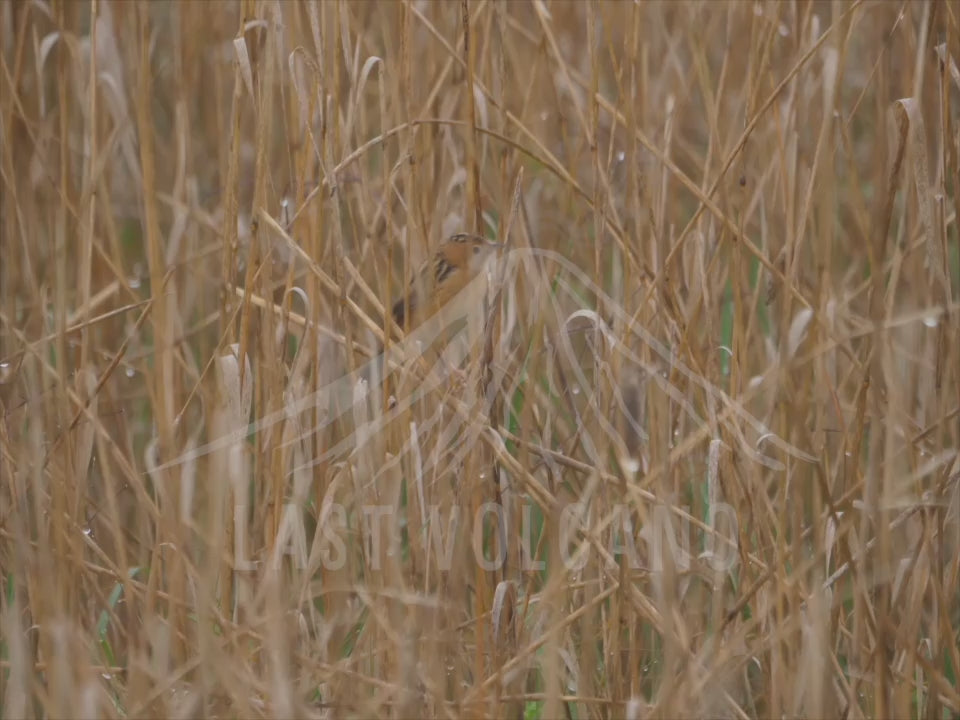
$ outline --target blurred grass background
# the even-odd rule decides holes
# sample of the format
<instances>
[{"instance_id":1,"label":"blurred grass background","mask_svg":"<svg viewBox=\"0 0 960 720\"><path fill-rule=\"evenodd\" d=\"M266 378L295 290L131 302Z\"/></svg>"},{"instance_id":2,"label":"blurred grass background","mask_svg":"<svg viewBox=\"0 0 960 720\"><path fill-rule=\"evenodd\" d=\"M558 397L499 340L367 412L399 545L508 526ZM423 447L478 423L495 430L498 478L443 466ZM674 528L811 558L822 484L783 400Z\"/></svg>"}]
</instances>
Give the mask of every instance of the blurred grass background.
<instances>
[{"instance_id":1,"label":"blurred grass background","mask_svg":"<svg viewBox=\"0 0 960 720\"><path fill-rule=\"evenodd\" d=\"M960 339L957 193L960 179L960 16L951 2L424 2L91 2L38 0L0 4L0 717L900 717L947 718L960 716ZM394 365L388 389L355 383L383 337L383 309L442 237L465 230L508 242L484 304L471 295L462 375L431 374L414 357ZM475 520L486 502L500 504L506 532ZM577 502L586 510L574 533L564 509ZM492 570L478 563L476 549L506 558ZM371 506L386 508L382 531L373 532ZM576 546L584 555L573 569L562 560Z\"/></svg>"}]
</instances>

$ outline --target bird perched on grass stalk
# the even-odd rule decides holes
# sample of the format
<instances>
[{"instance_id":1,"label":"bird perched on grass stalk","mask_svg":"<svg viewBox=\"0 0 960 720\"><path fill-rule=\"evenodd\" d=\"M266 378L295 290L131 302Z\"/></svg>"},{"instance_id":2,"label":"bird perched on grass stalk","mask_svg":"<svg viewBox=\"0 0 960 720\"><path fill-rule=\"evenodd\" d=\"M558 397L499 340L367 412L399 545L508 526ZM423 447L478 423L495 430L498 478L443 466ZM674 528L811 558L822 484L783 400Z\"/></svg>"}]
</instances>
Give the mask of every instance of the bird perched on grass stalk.
<instances>
[{"instance_id":1,"label":"bird perched on grass stalk","mask_svg":"<svg viewBox=\"0 0 960 720\"><path fill-rule=\"evenodd\" d=\"M497 242L478 236L465 233L459 233L451 236L444 241L414 275L402 296L392 304L392 313L394 321L407 332L415 328L445 305L471 281L482 269L487 260L501 245Z\"/></svg>"},{"instance_id":2,"label":"bird perched on grass stalk","mask_svg":"<svg viewBox=\"0 0 960 720\"><path fill-rule=\"evenodd\" d=\"M442 352L446 341L436 342L433 331L439 330L442 334L450 329L449 324L456 318L444 316L441 311L448 307L455 315L462 305L458 300L455 309L451 301L479 275L487 261L502 246L498 243L480 236L464 233L457 233L444 240L414 274L401 296L395 299L391 307L392 318L405 333L409 334L435 316L440 315L433 328L426 333L426 346L432 346L429 356ZM424 346L420 352L428 352Z\"/></svg>"}]
</instances>

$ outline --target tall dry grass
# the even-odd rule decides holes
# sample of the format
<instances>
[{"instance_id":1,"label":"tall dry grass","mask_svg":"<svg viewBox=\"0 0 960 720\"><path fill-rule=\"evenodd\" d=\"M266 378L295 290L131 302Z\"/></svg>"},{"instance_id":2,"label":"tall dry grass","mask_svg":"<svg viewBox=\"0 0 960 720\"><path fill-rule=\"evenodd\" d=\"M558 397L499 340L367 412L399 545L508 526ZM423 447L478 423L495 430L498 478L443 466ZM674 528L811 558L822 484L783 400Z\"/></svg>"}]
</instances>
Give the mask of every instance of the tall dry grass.
<instances>
[{"instance_id":1,"label":"tall dry grass","mask_svg":"<svg viewBox=\"0 0 960 720\"><path fill-rule=\"evenodd\" d=\"M957 717L960 712L960 338L957 194L960 183L960 17L955 4L935 2L276 2L33 2L0 4L0 229L0 717ZM506 241L499 261L461 299L458 326L421 328L451 354L435 368L394 330L379 361L390 300L443 235L474 231Z\"/></svg>"}]
</instances>

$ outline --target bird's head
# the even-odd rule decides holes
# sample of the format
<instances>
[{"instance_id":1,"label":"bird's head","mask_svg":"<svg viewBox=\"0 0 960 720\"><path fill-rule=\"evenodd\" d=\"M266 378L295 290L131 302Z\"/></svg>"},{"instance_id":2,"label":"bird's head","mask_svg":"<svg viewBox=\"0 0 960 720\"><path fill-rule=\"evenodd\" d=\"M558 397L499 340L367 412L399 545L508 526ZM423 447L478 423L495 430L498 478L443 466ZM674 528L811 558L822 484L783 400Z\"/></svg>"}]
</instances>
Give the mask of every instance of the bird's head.
<instances>
[{"instance_id":1,"label":"bird's head","mask_svg":"<svg viewBox=\"0 0 960 720\"><path fill-rule=\"evenodd\" d=\"M488 259L502 246L498 243L480 236L464 233L459 233L449 237L443 244L440 250L447 262L454 267L466 271L466 275L471 278L481 271Z\"/></svg>"}]
</instances>

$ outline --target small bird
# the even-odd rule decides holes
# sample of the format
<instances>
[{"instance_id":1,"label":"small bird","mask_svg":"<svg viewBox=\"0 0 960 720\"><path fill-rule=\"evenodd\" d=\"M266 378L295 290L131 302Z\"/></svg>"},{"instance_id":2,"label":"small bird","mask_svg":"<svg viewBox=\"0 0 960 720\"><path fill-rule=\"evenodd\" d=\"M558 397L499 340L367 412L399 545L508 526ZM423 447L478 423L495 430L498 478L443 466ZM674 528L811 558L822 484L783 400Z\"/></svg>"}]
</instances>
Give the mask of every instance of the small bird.
<instances>
[{"instance_id":1,"label":"small bird","mask_svg":"<svg viewBox=\"0 0 960 720\"><path fill-rule=\"evenodd\" d=\"M439 327L445 327L453 318L444 319L442 311L482 270L488 259L501 247L500 243L467 233L458 233L449 237L438 246L430 257L415 273L401 296L393 302L391 309L393 320L408 335L436 315L440 315ZM439 338L430 339L424 338L427 346L420 346L418 356L428 360L428 367L441 358L447 341ZM447 372L463 380L465 375L444 361Z\"/></svg>"},{"instance_id":2,"label":"small bird","mask_svg":"<svg viewBox=\"0 0 960 720\"><path fill-rule=\"evenodd\" d=\"M480 236L459 232L447 238L413 276L402 297L396 300L392 307L393 319L406 333L415 328L435 313L477 276L490 256L500 248L500 244Z\"/></svg>"}]
</instances>

